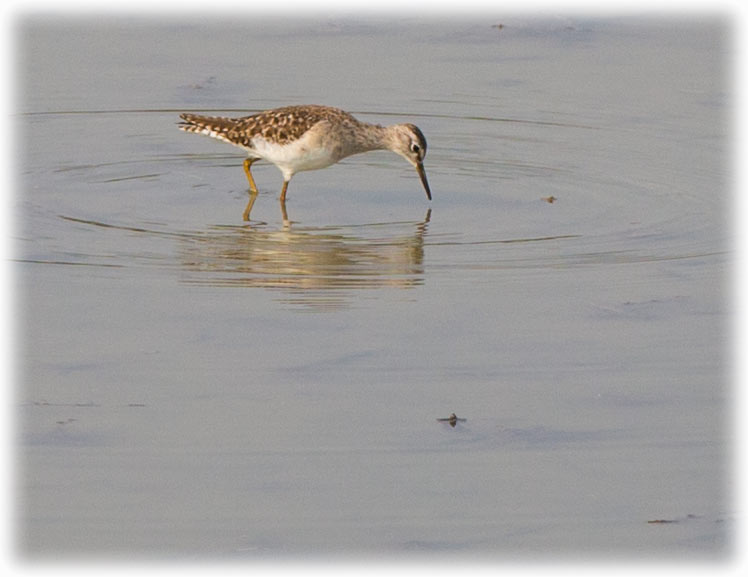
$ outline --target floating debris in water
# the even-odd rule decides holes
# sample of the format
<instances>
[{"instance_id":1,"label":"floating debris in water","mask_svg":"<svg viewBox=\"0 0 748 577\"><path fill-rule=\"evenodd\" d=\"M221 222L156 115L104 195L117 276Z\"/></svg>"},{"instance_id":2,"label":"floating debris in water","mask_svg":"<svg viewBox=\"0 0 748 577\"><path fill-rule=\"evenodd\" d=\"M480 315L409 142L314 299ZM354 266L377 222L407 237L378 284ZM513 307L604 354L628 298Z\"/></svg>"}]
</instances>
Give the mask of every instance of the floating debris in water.
<instances>
[{"instance_id":1,"label":"floating debris in water","mask_svg":"<svg viewBox=\"0 0 748 577\"><path fill-rule=\"evenodd\" d=\"M56 424L61 425L66 425L74 422L78 419L73 418L69 418L66 420L62 420L56 421Z\"/></svg>"},{"instance_id":2,"label":"floating debris in water","mask_svg":"<svg viewBox=\"0 0 748 577\"><path fill-rule=\"evenodd\" d=\"M447 418L438 418L437 421L442 422L446 422L450 424L450 426L454 427L456 426L457 422L464 422L468 419L462 418L458 418L455 413L453 413Z\"/></svg>"},{"instance_id":3,"label":"floating debris in water","mask_svg":"<svg viewBox=\"0 0 748 577\"><path fill-rule=\"evenodd\" d=\"M673 519L656 519L647 521L648 524L672 524L679 523L683 521L691 520L700 518L696 515L692 514L688 514L686 517Z\"/></svg>"},{"instance_id":4,"label":"floating debris in water","mask_svg":"<svg viewBox=\"0 0 748 577\"><path fill-rule=\"evenodd\" d=\"M551 195L552 196L545 197L543 197L540 199L550 204L554 203L557 199L556 197Z\"/></svg>"}]
</instances>

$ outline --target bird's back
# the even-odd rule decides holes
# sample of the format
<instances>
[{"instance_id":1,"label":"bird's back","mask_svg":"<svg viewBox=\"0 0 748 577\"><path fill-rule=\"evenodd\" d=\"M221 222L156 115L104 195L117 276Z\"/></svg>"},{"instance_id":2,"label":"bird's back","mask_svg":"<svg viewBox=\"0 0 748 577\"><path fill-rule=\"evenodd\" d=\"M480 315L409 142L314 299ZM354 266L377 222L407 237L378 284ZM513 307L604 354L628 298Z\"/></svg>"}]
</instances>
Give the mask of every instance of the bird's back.
<instances>
[{"instance_id":1,"label":"bird's back","mask_svg":"<svg viewBox=\"0 0 748 577\"><path fill-rule=\"evenodd\" d=\"M325 120L335 124L352 126L359 123L353 116L337 108L315 105L304 105L300 106L289 106L275 109L244 117L236 118L205 116L187 113L179 115L183 122L179 124L181 129L188 132L204 134L249 150L253 149L252 139L259 137L268 142L283 145L297 140L316 124Z\"/></svg>"}]
</instances>

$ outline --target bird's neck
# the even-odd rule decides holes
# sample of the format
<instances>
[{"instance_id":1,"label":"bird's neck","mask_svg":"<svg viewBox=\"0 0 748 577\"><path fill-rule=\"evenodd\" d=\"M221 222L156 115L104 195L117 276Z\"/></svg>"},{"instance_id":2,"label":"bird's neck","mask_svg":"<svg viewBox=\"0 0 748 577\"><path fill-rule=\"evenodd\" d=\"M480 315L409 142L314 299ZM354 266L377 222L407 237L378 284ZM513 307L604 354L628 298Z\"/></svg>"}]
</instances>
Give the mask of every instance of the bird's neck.
<instances>
[{"instance_id":1,"label":"bird's neck","mask_svg":"<svg viewBox=\"0 0 748 577\"><path fill-rule=\"evenodd\" d=\"M391 127L387 127L375 124L365 124L366 130L355 132L356 148L361 152L384 149L389 149L391 140L390 131Z\"/></svg>"}]
</instances>

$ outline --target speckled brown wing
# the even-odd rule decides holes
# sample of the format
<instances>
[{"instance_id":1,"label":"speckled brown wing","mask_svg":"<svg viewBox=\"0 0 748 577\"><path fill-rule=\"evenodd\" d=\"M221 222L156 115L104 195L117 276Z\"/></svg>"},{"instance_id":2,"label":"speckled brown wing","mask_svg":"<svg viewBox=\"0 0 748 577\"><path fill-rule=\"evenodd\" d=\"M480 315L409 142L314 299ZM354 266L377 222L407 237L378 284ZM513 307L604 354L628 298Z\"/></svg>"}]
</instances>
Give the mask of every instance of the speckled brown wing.
<instances>
[{"instance_id":1,"label":"speckled brown wing","mask_svg":"<svg viewBox=\"0 0 748 577\"><path fill-rule=\"evenodd\" d=\"M251 148L251 139L259 135L268 141L283 145L298 139L320 121L333 119L340 121L357 123L356 119L349 114L336 108L312 105L304 106L290 106L271 110L237 120L235 127L229 134L230 138L245 148Z\"/></svg>"},{"instance_id":2,"label":"speckled brown wing","mask_svg":"<svg viewBox=\"0 0 748 577\"><path fill-rule=\"evenodd\" d=\"M320 121L334 119L342 124L354 124L358 122L353 116L337 108L313 105L291 106L270 110L246 117L236 118L204 116L186 113L179 116L183 121L180 125L180 130L207 135L248 150L252 150L252 139L258 136L278 144L286 144L299 138Z\"/></svg>"}]
</instances>

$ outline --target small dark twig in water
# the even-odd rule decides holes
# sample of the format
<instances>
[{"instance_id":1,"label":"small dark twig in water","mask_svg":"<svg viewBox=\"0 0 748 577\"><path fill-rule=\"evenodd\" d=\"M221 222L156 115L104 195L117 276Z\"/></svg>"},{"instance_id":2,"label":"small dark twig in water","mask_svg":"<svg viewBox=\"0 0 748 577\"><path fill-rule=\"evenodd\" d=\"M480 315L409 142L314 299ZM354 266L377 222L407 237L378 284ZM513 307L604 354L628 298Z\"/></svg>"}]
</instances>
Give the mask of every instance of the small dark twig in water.
<instances>
[{"instance_id":1,"label":"small dark twig in water","mask_svg":"<svg viewBox=\"0 0 748 577\"><path fill-rule=\"evenodd\" d=\"M459 422L464 422L468 419L462 418L458 418L455 413L453 413L447 418L438 418L437 421L442 422L447 422L451 425L449 426L455 427L458 421Z\"/></svg>"}]
</instances>

